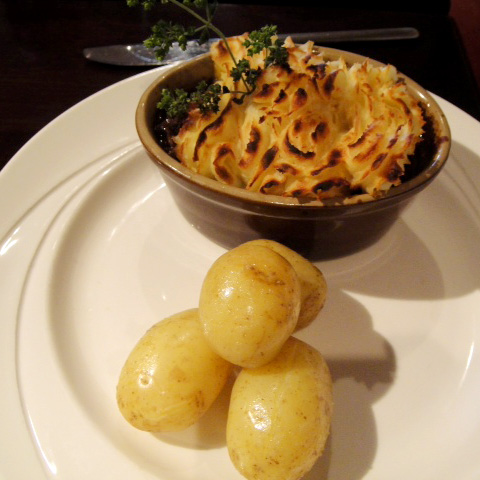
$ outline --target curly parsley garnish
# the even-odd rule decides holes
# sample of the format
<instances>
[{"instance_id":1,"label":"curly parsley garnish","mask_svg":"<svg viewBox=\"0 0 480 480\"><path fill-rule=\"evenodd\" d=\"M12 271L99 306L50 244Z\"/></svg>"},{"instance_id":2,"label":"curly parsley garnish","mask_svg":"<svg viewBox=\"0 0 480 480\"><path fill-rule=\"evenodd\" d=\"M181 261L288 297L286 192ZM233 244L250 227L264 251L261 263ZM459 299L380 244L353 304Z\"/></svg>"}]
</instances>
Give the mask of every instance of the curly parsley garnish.
<instances>
[{"instance_id":1,"label":"curly parsley garnish","mask_svg":"<svg viewBox=\"0 0 480 480\"><path fill-rule=\"evenodd\" d=\"M187 27L162 20L152 27L152 35L144 41L146 47L155 49L155 54L161 62L175 42L184 50L188 47L186 42L197 37L200 44L205 43L212 34L222 39L234 64L230 74L234 81L239 82L243 85L243 89L231 92L225 87L214 84L200 83L194 92L188 93L180 89L170 90L164 89L157 107L165 111L168 118L181 119L185 117L193 106L198 108L204 114L210 112L218 112L221 95L225 93L237 94L234 101L242 103L246 95L250 94L255 90L258 78L261 73L261 68L252 68L248 58L236 59L233 54L223 33L212 23L217 3L204 0L126 0L129 6L142 5L144 9L148 10L158 3L171 3L182 9L198 21L199 26L191 26ZM277 26L269 25L250 33L244 44L247 50L247 58L266 50L265 66L274 65L286 65L288 57L288 52L279 39L273 40L277 32Z\"/></svg>"}]
</instances>

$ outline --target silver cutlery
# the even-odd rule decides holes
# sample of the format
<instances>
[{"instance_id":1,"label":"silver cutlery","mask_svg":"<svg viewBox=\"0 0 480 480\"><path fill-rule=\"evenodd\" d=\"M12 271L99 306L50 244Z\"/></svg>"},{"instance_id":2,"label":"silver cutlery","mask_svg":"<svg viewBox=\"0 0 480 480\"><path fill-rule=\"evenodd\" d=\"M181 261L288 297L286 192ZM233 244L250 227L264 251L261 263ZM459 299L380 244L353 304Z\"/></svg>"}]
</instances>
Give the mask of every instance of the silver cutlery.
<instances>
[{"instance_id":1,"label":"silver cutlery","mask_svg":"<svg viewBox=\"0 0 480 480\"><path fill-rule=\"evenodd\" d=\"M196 40L188 41L186 50L181 49L178 44L174 44L165 58L160 63L155 56L154 49L146 48L143 44L121 45L114 45L85 48L82 53L89 60L107 64L125 66L146 66L165 65L187 60L209 51L211 44L219 40L214 38L201 45ZM319 43L354 42L361 41L382 41L414 39L419 37L419 31L411 27L401 27L399 28L384 28L374 29L295 33L278 35L279 38L284 39L289 36L297 43L303 43L309 40Z\"/></svg>"}]
</instances>

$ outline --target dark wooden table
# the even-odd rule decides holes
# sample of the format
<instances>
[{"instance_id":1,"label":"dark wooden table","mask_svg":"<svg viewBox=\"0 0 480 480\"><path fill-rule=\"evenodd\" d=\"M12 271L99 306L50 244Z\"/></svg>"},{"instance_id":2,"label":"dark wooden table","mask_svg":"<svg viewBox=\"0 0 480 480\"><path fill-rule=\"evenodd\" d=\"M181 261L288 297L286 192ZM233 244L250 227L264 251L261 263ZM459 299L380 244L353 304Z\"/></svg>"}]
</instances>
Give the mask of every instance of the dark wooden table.
<instances>
[{"instance_id":1,"label":"dark wooden table","mask_svg":"<svg viewBox=\"0 0 480 480\"><path fill-rule=\"evenodd\" d=\"M150 33L150 27L159 16L157 11L146 13L140 8L129 8L124 0L43 0L2 0L0 4L0 40L2 47L0 57L0 169L4 166L20 147L44 126L64 111L86 97L116 82L138 73L145 69L108 66L90 62L82 57L82 48L90 46L141 41ZM276 24L282 32L412 26L419 29L421 36L417 40L334 44L330 46L357 52L396 66L400 71L414 79L429 90L456 105L480 121L480 98L474 77L454 20L444 12L425 12L340 9L336 10L313 6L300 2L290 2L290 6L221 4L215 22L229 35L238 34L267 24ZM167 7L163 16L178 20L178 15Z\"/></svg>"}]
</instances>

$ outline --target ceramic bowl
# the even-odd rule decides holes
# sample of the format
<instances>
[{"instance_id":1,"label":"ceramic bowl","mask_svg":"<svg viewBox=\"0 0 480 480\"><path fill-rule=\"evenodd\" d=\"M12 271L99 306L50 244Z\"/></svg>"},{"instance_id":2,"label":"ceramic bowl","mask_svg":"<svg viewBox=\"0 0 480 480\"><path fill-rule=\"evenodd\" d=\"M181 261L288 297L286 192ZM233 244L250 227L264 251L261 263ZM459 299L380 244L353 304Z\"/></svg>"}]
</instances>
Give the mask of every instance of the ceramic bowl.
<instances>
[{"instance_id":1,"label":"ceramic bowl","mask_svg":"<svg viewBox=\"0 0 480 480\"><path fill-rule=\"evenodd\" d=\"M421 103L426 113L428 129L415 165L401 185L391 188L384 197L358 204L324 206L318 202L300 203L295 199L252 192L236 187L229 186L191 171L169 155L158 144L153 130L156 106L162 88L191 88L202 79L210 80L213 74L211 57L207 54L173 68L159 76L140 98L136 113L136 126L140 140L151 158L158 167L178 207L189 223L210 239L226 248L232 248L246 241L257 238L267 238L281 242L313 260L327 259L347 255L370 246L381 238L398 218L401 212L414 197L430 183L443 167L448 157L451 141L448 123L438 104L427 91L409 78L404 77L410 91ZM321 48L327 60L343 57L348 64L366 60L364 56L329 48ZM377 65L381 63L370 60Z\"/></svg>"}]
</instances>

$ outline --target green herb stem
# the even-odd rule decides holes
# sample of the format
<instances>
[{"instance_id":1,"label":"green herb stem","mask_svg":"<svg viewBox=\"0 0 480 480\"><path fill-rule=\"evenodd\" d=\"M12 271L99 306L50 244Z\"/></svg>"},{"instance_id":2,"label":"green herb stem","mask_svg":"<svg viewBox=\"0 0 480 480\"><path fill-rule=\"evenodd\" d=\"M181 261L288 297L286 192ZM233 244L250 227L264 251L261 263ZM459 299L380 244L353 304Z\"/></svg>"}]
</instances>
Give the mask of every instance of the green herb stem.
<instances>
[{"instance_id":1,"label":"green herb stem","mask_svg":"<svg viewBox=\"0 0 480 480\"><path fill-rule=\"evenodd\" d=\"M206 19L193 10L189 7L178 0L167 0L170 2L181 8L191 14L195 18L205 25L209 29L215 33L224 43L229 54L235 66L238 67L238 62L233 53L229 45L226 37L221 30L216 27L208 18ZM254 91L250 88L243 73L241 77L242 82L245 86L246 92L241 92L249 94ZM207 18L209 11L207 2Z\"/></svg>"}]
</instances>

